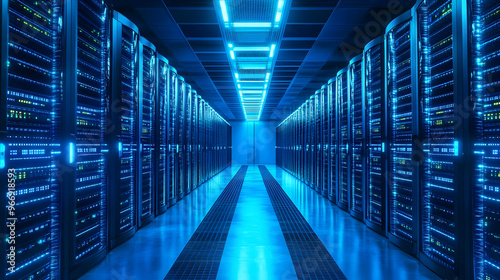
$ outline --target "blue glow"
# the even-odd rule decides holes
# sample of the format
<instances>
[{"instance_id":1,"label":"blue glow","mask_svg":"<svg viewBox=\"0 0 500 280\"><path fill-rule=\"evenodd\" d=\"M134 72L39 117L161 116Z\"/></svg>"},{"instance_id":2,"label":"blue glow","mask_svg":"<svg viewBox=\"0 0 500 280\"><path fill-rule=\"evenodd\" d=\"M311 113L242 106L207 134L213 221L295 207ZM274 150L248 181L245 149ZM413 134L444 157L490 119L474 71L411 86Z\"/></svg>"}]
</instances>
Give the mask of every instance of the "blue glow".
<instances>
[{"instance_id":1,"label":"blue glow","mask_svg":"<svg viewBox=\"0 0 500 280\"><path fill-rule=\"evenodd\" d=\"M71 164L75 162L75 144L71 142L69 144L69 163Z\"/></svg>"},{"instance_id":2,"label":"blue glow","mask_svg":"<svg viewBox=\"0 0 500 280\"><path fill-rule=\"evenodd\" d=\"M233 44L228 44L229 48L233 48Z\"/></svg>"},{"instance_id":3,"label":"blue glow","mask_svg":"<svg viewBox=\"0 0 500 280\"><path fill-rule=\"evenodd\" d=\"M459 156L459 141L454 141L454 152L455 156Z\"/></svg>"},{"instance_id":4,"label":"blue glow","mask_svg":"<svg viewBox=\"0 0 500 280\"><path fill-rule=\"evenodd\" d=\"M386 147L385 146L385 142L383 142L382 145L382 152L385 152Z\"/></svg>"},{"instance_id":5,"label":"blue glow","mask_svg":"<svg viewBox=\"0 0 500 280\"><path fill-rule=\"evenodd\" d=\"M235 46L234 51L242 52L243 51L261 51L266 52L270 51L270 47L236 47Z\"/></svg>"},{"instance_id":6,"label":"blue glow","mask_svg":"<svg viewBox=\"0 0 500 280\"><path fill-rule=\"evenodd\" d=\"M269 28L271 27L271 23L269 22L241 22L237 23L233 23L233 26L236 28Z\"/></svg>"},{"instance_id":7,"label":"blue glow","mask_svg":"<svg viewBox=\"0 0 500 280\"><path fill-rule=\"evenodd\" d=\"M282 17L282 13L281 12L277 12L275 22L280 22Z\"/></svg>"},{"instance_id":8,"label":"blue glow","mask_svg":"<svg viewBox=\"0 0 500 280\"><path fill-rule=\"evenodd\" d=\"M236 73L235 74L236 79L239 79L239 75L240 74Z\"/></svg>"},{"instance_id":9,"label":"blue glow","mask_svg":"<svg viewBox=\"0 0 500 280\"><path fill-rule=\"evenodd\" d=\"M223 0L219 2L221 3L220 4L223 17L224 21L224 22L228 22L229 20L228 11L227 13L227 8L226 4L224 0Z\"/></svg>"},{"instance_id":10,"label":"blue glow","mask_svg":"<svg viewBox=\"0 0 500 280\"><path fill-rule=\"evenodd\" d=\"M122 156L123 148L123 144L122 142L118 142L118 150L120 158Z\"/></svg>"},{"instance_id":11,"label":"blue glow","mask_svg":"<svg viewBox=\"0 0 500 280\"><path fill-rule=\"evenodd\" d=\"M6 148L4 144L2 143L0 143L0 169L4 169L6 164L5 160L5 156Z\"/></svg>"},{"instance_id":12,"label":"blue glow","mask_svg":"<svg viewBox=\"0 0 500 280\"><path fill-rule=\"evenodd\" d=\"M235 54L233 50L230 51L231 59L235 60Z\"/></svg>"},{"instance_id":13,"label":"blue glow","mask_svg":"<svg viewBox=\"0 0 500 280\"><path fill-rule=\"evenodd\" d=\"M282 10L282 9L284 5L284 0L279 0L278 6L278 10Z\"/></svg>"},{"instance_id":14,"label":"blue glow","mask_svg":"<svg viewBox=\"0 0 500 280\"><path fill-rule=\"evenodd\" d=\"M274 56L276 45L274 44L271 46L270 55L271 58L274 57Z\"/></svg>"}]
</instances>

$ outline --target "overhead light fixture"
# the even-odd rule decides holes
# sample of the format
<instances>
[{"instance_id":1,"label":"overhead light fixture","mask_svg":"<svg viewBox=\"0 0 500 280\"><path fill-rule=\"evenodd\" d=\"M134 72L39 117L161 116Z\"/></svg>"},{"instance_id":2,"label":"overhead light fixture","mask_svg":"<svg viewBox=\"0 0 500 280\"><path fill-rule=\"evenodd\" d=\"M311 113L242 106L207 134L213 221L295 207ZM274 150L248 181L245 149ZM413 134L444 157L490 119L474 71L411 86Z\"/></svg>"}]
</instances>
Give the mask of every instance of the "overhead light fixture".
<instances>
[{"instance_id":1,"label":"overhead light fixture","mask_svg":"<svg viewBox=\"0 0 500 280\"><path fill-rule=\"evenodd\" d=\"M235 46L234 51L263 51L265 52L270 51L270 47L236 47Z\"/></svg>"},{"instance_id":2,"label":"overhead light fixture","mask_svg":"<svg viewBox=\"0 0 500 280\"><path fill-rule=\"evenodd\" d=\"M229 49L230 48L233 48L233 44L228 44Z\"/></svg>"},{"instance_id":3,"label":"overhead light fixture","mask_svg":"<svg viewBox=\"0 0 500 280\"><path fill-rule=\"evenodd\" d=\"M272 74L268 73L266 75L266 82L269 81L270 75Z\"/></svg>"},{"instance_id":4,"label":"overhead light fixture","mask_svg":"<svg viewBox=\"0 0 500 280\"><path fill-rule=\"evenodd\" d=\"M236 79L239 79L239 75L240 74L236 73L235 74Z\"/></svg>"},{"instance_id":5,"label":"overhead light fixture","mask_svg":"<svg viewBox=\"0 0 500 280\"><path fill-rule=\"evenodd\" d=\"M271 23L269 22L242 22L236 23L236 22L232 25L236 28L269 28L271 27Z\"/></svg>"},{"instance_id":6,"label":"overhead light fixture","mask_svg":"<svg viewBox=\"0 0 500 280\"><path fill-rule=\"evenodd\" d=\"M276 44L272 44L271 48L270 49L270 53L269 57L272 57L270 58L274 57L275 47L276 49Z\"/></svg>"},{"instance_id":7,"label":"overhead light fixture","mask_svg":"<svg viewBox=\"0 0 500 280\"><path fill-rule=\"evenodd\" d=\"M236 58L235 59L235 54L233 50L231 50L230 53L232 59L235 60Z\"/></svg>"},{"instance_id":8,"label":"overhead light fixture","mask_svg":"<svg viewBox=\"0 0 500 280\"><path fill-rule=\"evenodd\" d=\"M221 3L220 4L222 12L224 22L228 22L229 20L229 18L227 10L226 2L223 0L219 2Z\"/></svg>"}]
</instances>

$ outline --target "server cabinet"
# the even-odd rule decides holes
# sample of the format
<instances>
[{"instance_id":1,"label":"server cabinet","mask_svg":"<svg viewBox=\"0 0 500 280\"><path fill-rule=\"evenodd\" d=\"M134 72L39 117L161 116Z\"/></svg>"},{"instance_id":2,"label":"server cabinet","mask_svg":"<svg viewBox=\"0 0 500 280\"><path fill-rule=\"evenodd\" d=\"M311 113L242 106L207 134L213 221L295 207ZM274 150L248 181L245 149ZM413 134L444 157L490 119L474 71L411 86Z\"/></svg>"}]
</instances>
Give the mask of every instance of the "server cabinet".
<instances>
[{"instance_id":1,"label":"server cabinet","mask_svg":"<svg viewBox=\"0 0 500 280\"><path fill-rule=\"evenodd\" d=\"M177 170L176 175L177 193L176 195L178 200L182 199L186 192L186 170L185 145L186 123L186 84L182 76L178 76L178 92L176 108L177 114L177 121L176 128L177 132L175 136L177 139L177 144L176 142L178 148L176 156L176 164Z\"/></svg>"},{"instance_id":2,"label":"server cabinet","mask_svg":"<svg viewBox=\"0 0 500 280\"><path fill-rule=\"evenodd\" d=\"M349 107L348 98L349 97L348 90L348 77L347 68L344 68L337 73L336 86L337 84L337 112L338 124L337 129L339 152L337 161L338 175L338 185L337 202L338 206L345 210L348 210L349 198L349 156L350 152L349 141L349 116L348 111Z\"/></svg>"},{"instance_id":3,"label":"server cabinet","mask_svg":"<svg viewBox=\"0 0 500 280\"><path fill-rule=\"evenodd\" d=\"M65 133L61 137L73 156L74 163L65 166L60 177L64 183L62 207L60 215L64 221L62 225L63 236L61 270L61 279L76 279L104 258L108 247L107 218L108 181L106 159L109 150L106 141L106 125L108 114L108 99L110 92L110 43L111 12L103 1L83 0L85 1L66 1L65 6L65 62L63 83L65 100L61 125Z\"/></svg>"},{"instance_id":4,"label":"server cabinet","mask_svg":"<svg viewBox=\"0 0 500 280\"><path fill-rule=\"evenodd\" d=\"M304 131L306 143L306 162L305 167L306 171L305 176L305 182L308 186L312 186L311 183L312 173L313 151L312 153L313 148L312 141L312 128L313 130L312 120L311 106L312 101L310 97L306 102L304 110Z\"/></svg>"},{"instance_id":5,"label":"server cabinet","mask_svg":"<svg viewBox=\"0 0 500 280\"><path fill-rule=\"evenodd\" d=\"M386 44L385 48L387 61L386 80L386 101L389 107L387 111L388 119L388 134L389 148L388 175L390 179L387 186L388 202L388 236L391 241L407 252L416 255L417 247L419 218L417 209L418 201L418 194L417 187L419 178L415 162L413 162L414 143L418 143L417 135L418 131L417 104L416 93L412 87L413 80L412 71L412 65L414 48L411 43L411 33L414 28L411 25L411 10L394 19L386 28Z\"/></svg>"},{"instance_id":6,"label":"server cabinet","mask_svg":"<svg viewBox=\"0 0 500 280\"><path fill-rule=\"evenodd\" d=\"M156 86L157 72L157 60L156 47L144 37L140 37L139 52L139 79L140 83L139 88L140 92L139 103L140 108L139 112L142 117L141 128L139 131L140 137L139 153L141 164L141 168L138 174L138 182L141 182L137 190L138 226L142 227L154 219L154 200L155 202L154 192L156 180L155 176L157 164L155 155L156 155L155 131L157 123L155 119L156 115L157 90Z\"/></svg>"},{"instance_id":7,"label":"server cabinet","mask_svg":"<svg viewBox=\"0 0 500 280\"><path fill-rule=\"evenodd\" d=\"M169 207L176 203L178 197L177 195L179 186L178 183L178 158L179 148L177 142L178 138L178 118L179 118L177 110L178 94L178 83L179 83L177 71L174 67L170 66L169 71L170 74L168 98L168 114L169 118L168 135L168 181L169 190L168 195Z\"/></svg>"},{"instance_id":8,"label":"server cabinet","mask_svg":"<svg viewBox=\"0 0 500 280\"><path fill-rule=\"evenodd\" d=\"M322 127L321 118L321 113L322 115L320 104L321 90L316 90L314 97L314 131L313 131L315 151L314 152L314 169L313 178L314 186L316 191L321 193L322 185L322 135L321 131Z\"/></svg>"},{"instance_id":9,"label":"server cabinet","mask_svg":"<svg viewBox=\"0 0 500 280\"><path fill-rule=\"evenodd\" d=\"M192 184L192 190L196 189L199 185L198 180L198 141L198 101L199 97L196 90L192 90L192 107L191 109L192 121L191 148L190 148L192 155L192 162L191 160L192 168L191 178Z\"/></svg>"},{"instance_id":10,"label":"server cabinet","mask_svg":"<svg viewBox=\"0 0 500 280\"><path fill-rule=\"evenodd\" d=\"M201 99L199 110L200 120L200 142L201 146L200 151L200 161L204 164L200 165L200 172L199 181L204 184L206 180L205 176L208 164L206 156L206 117L205 113L206 105L205 100Z\"/></svg>"},{"instance_id":11,"label":"server cabinet","mask_svg":"<svg viewBox=\"0 0 500 280\"><path fill-rule=\"evenodd\" d=\"M191 127L192 121L192 105L191 101L192 89L190 85L186 83L185 92L185 106L184 110L185 118L185 133L183 139L183 154L185 165L185 170L183 174L185 185L185 195L189 194L192 188L192 177L191 179L192 171L192 166L191 159L192 161L191 147L192 125Z\"/></svg>"},{"instance_id":12,"label":"server cabinet","mask_svg":"<svg viewBox=\"0 0 500 280\"><path fill-rule=\"evenodd\" d=\"M155 215L157 216L162 213L165 212L168 206L169 178L169 145L168 141L169 131L169 98L170 82L169 61L162 55L158 54L157 73L157 90L156 115L155 113L156 125L155 130L156 146L158 150L155 161L157 162L156 184L155 193Z\"/></svg>"},{"instance_id":13,"label":"server cabinet","mask_svg":"<svg viewBox=\"0 0 500 280\"><path fill-rule=\"evenodd\" d=\"M348 134L350 150L349 163L349 196L349 212L356 218L362 221L364 220L364 190L365 182L364 173L365 163L364 120L365 98L362 91L362 70L363 58L362 53L351 60L348 67L348 77L349 109L348 126L349 130Z\"/></svg>"},{"instance_id":14,"label":"server cabinet","mask_svg":"<svg viewBox=\"0 0 500 280\"><path fill-rule=\"evenodd\" d=\"M336 78L331 78L328 83L328 89L329 109L328 114L330 135L329 164L329 185L328 196L329 200L335 203L337 199L338 181L338 166L337 162L338 152L338 144L337 129L338 125L337 120L337 91Z\"/></svg>"},{"instance_id":15,"label":"server cabinet","mask_svg":"<svg viewBox=\"0 0 500 280\"><path fill-rule=\"evenodd\" d=\"M321 89L321 96L320 100L321 108L321 118L322 128L320 132L320 136L322 137L322 148L321 152L322 168L322 174L320 178L321 182L321 192L324 197L328 198L329 184L329 155L330 155L329 148L330 138L329 117L329 108L330 104L328 96L328 85L323 85Z\"/></svg>"},{"instance_id":16,"label":"server cabinet","mask_svg":"<svg viewBox=\"0 0 500 280\"><path fill-rule=\"evenodd\" d=\"M26 279L33 275L48 279L59 279L61 237L59 216L61 209L60 198L62 185L58 171L74 161L74 149L70 147L62 147L60 142L62 105L61 93L62 49L62 1L39 2L37 6L33 1L25 3L17 1L2 1L1 42L1 55L2 62L0 104L2 117L0 123L0 159L1 179L8 183L0 200L4 208L2 233L11 231L7 224L15 222L15 238L2 238L4 257L1 266L6 279ZM15 269L8 269L12 267L4 256L15 256ZM5 207L11 201L15 202L14 208ZM70 150L61 155L62 148ZM15 245L15 252L11 252L10 247Z\"/></svg>"},{"instance_id":17,"label":"server cabinet","mask_svg":"<svg viewBox=\"0 0 500 280\"><path fill-rule=\"evenodd\" d=\"M380 234L385 235L386 213L386 137L386 101L384 97L385 85L385 64L384 37L382 36L368 43L364 49L364 67L362 76L363 80L362 84L363 94L366 98L366 130L366 164L365 213L365 221L366 225Z\"/></svg>"},{"instance_id":18,"label":"server cabinet","mask_svg":"<svg viewBox=\"0 0 500 280\"><path fill-rule=\"evenodd\" d=\"M500 160L499 156L500 122L500 88L498 84L500 57L500 51L497 43L500 36L499 26L500 5L499 1L477 0L472 0L468 4L470 18L463 22L465 31L469 30L470 38L469 49L470 59L470 74L466 73L471 79L471 105L467 111L472 113L471 133L473 140L472 151L473 155L469 171L473 173L471 180L473 215L472 237L473 275L473 279L500 279L500 257L499 253L500 243L499 235L500 223Z\"/></svg>"},{"instance_id":19,"label":"server cabinet","mask_svg":"<svg viewBox=\"0 0 500 280\"><path fill-rule=\"evenodd\" d=\"M139 57L139 32L137 27L121 14L114 12L114 17L112 23L112 45L111 78L112 84L110 118L110 132L108 145L110 149L109 156L109 217L109 244L111 249L125 241L135 233L137 225L136 193L137 189L137 174L141 167L141 162L137 160L139 156L138 150L139 138L138 128L143 118L139 113L139 85L138 81Z\"/></svg>"},{"instance_id":20,"label":"server cabinet","mask_svg":"<svg viewBox=\"0 0 500 280\"><path fill-rule=\"evenodd\" d=\"M461 107L463 99L459 97L455 83L459 77L457 69L460 64L462 57L458 52L457 42L455 42L455 26L461 13L456 13L460 1L450 0L426 0L417 2L413 11L417 34L415 38L418 42L418 69L419 77L417 87L419 96L420 114L419 139L424 143L421 148L424 159L421 163L420 199L421 231L420 260L443 278L454 278L462 275L464 269L462 249L463 233L466 228L463 223L464 219L459 213L460 209L463 205L460 197L463 192L462 180L463 171L458 166L464 157L459 157L461 141L459 139L461 125L458 121L463 115L455 109Z\"/></svg>"}]
</instances>

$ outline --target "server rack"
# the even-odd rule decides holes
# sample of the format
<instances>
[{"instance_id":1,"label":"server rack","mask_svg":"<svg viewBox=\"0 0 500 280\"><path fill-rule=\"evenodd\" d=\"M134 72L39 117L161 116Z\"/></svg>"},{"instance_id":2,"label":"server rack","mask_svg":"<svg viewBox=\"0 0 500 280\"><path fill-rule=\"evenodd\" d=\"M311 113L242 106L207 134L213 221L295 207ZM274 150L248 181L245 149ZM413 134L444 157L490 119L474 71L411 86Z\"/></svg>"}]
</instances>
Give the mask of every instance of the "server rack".
<instances>
[{"instance_id":1,"label":"server rack","mask_svg":"<svg viewBox=\"0 0 500 280\"><path fill-rule=\"evenodd\" d=\"M138 81L139 49L139 30L134 24L118 12L114 12L112 23L111 78L112 84L110 118L109 116L111 130L108 144L110 148L109 157L109 203L108 225L109 229L109 245L111 249L128 239L136 232L137 222L136 193L137 189L137 171L141 169L141 163L138 159L139 133L138 128L143 119L139 112L139 85Z\"/></svg>"},{"instance_id":2,"label":"server rack","mask_svg":"<svg viewBox=\"0 0 500 280\"><path fill-rule=\"evenodd\" d=\"M384 36L375 39L366 45L364 49L364 66L362 78L363 89L367 107L365 111L366 117L366 126L365 133L367 133L366 142L366 180L365 222L367 226L384 236L386 235L386 165L387 161L386 148L386 117L385 117L387 105L384 97L385 85L385 65Z\"/></svg>"},{"instance_id":3,"label":"server rack","mask_svg":"<svg viewBox=\"0 0 500 280\"><path fill-rule=\"evenodd\" d=\"M500 244L498 236L500 225L500 200L499 131L499 108L500 90L497 82L499 74L498 66L500 65L498 43L500 33L497 27L499 25L500 3L496 1L473 0L468 2L469 18L463 22L464 30L470 34L469 40L465 47L469 47L470 67L463 77L464 82L471 76L470 84L471 96L467 112L472 113L471 129L472 141L471 164L467 170L474 173L468 181L472 187L471 195L472 209L472 231L471 236L473 241L471 253L472 272L469 278L478 279L500 279L500 258L498 251Z\"/></svg>"},{"instance_id":4,"label":"server rack","mask_svg":"<svg viewBox=\"0 0 500 280\"><path fill-rule=\"evenodd\" d=\"M176 125L177 133L175 136L177 139L177 145L178 149L176 157L176 164L177 170L176 175L177 193L176 195L178 200L182 199L186 192L186 165L185 150L186 118L186 82L182 76L178 76L178 92L176 108L177 114L177 123Z\"/></svg>"},{"instance_id":5,"label":"server rack","mask_svg":"<svg viewBox=\"0 0 500 280\"><path fill-rule=\"evenodd\" d=\"M348 210L349 198L349 171L350 167L349 160L350 151L349 140L349 116L348 111L349 107L348 98L349 97L348 90L348 71L346 67L337 73L336 85L337 91L337 115L338 121L337 132L339 152L337 160L338 180L337 204L344 210Z\"/></svg>"},{"instance_id":6,"label":"server rack","mask_svg":"<svg viewBox=\"0 0 500 280\"><path fill-rule=\"evenodd\" d=\"M156 149L155 136L156 121L155 123L156 113L157 91L156 78L157 80L157 58L156 47L144 37L140 37L139 52L139 113L142 117L141 127L139 130L140 138L139 152L141 164L141 168L137 180L140 184L137 189L137 194L138 226L143 227L154 219L154 203L155 199L154 194L156 180L155 176L157 163L155 160Z\"/></svg>"},{"instance_id":7,"label":"server rack","mask_svg":"<svg viewBox=\"0 0 500 280\"><path fill-rule=\"evenodd\" d=\"M169 207L175 204L177 200L178 187L177 170L179 167L177 162L179 149L177 142L178 128L178 118L179 118L177 110L178 96L178 83L179 83L177 71L174 67L170 66L169 71L170 74L168 98L168 114L169 118L168 135L168 183L169 188L168 195L168 205Z\"/></svg>"},{"instance_id":8,"label":"server rack","mask_svg":"<svg viewBox=\"0 0 500 280\"><path fill-rule=\"evenodd\" d=\"M42 2L38 5L26 4L16 1L2 1L1 40L1 70L0 112L2 116L0 123L0 168L2 172L1 179L9 182L8 188L0 200L6 206L13 196L15 200L14 209L4 208L2 216L4 223L2 232L11 232L6 224L15 220L15 245L3 238L1 242L5 255L10 255L10 246L15 246L15 270L11 271L5 257L0 267L5 275L5 279L24 279L36 274L41 278L59 279L61 235L60 230L60 201L62 182L58 178L60 168L74 164L74 147L65 147L68 151L63 158L61 154L63 148L60 141L62 132L60 128L62 109L61 99L62 41L62 27L59 22L63 15L62 1Z\"/></svg>"},{"instance_id":9,"label":"server rack","mask_svg":"<svg viewBox=\"0 0 500 280\"><path fill-rule=\"evenodd\" d=\"M155 215L157 216L166 211L169 201L168 195L169 191L169 142L169 101L170 79L170 68L168 59L158 53L157 89L156 116L156 130L155 134L156 138L156 145L159 151L157 152L155 161L158 162L157 169L155 196Z\"/></svg>"},{"instance_id":10,"label":"server rack","mask_svg":"<svg viewBox=\"0 0 500 280\"><path fill-rule=\"evenodd\" d=\"M192 171L192 166L191 159L192 161L191 147L192 125L192 105L191 101L192 93L192 89L190 85L186 83L185 94L185 106L184 110L185 120L185 133L183 139L183 149L184 153L183 154L185 165L185 172L183 173L185 185L185 195L189 194L192 188L192 177L191 179Z\"/></svg>"},{"instance_id":11,"label":"server rack","mask_svg":"<svg viewBox=\"0 0 500 280\"><path fill-rule=\"evenodd\" d=\"M316 90L314 97L314 131L313 131L315 151L314 154L315 158L314 163L314 167L313 180L316 191L321 193L322 187L322 162L323 164L322 157L322 137L321 128L322 130L321 116L322 114L320 106L321 90Z\"/></svg>"},{"instance_id":12,"label":"server rack","mask_svg":"<svg viewBox=\"0 0 500 280\"><path fill-rule=\"evenodd\" d=\"M362 54L353 58L350 62L348 68L348 107L348 130L348 142L350 147L348 176L349 200L349 211L356 219L364 221L364 207L365 195L364 191L365 181L365 158L364 123L365 115L364 111L366 107L364 103L365 101L362 90L362 75L363 55Z\"/></svg>"},{"instance_id":13,"label":"server rack","mask_svg":"<svg viewBox=\"0 0 500 280\"><path fill-rule=\"evenodd\" d=\"M462 202L463 178L463 171L458 167L463 158L458 156L461 150L460 131L460 124L456 121L463 115L454 108L462 107L463 99L459 97L455 82L459 76L457 69L461 56L455 40L457 21L461 13L457 13L459 1L451 0L428 0L417 2L412 12L417 36L413 39L418 40L418 68L419 77L417 87L421 109L419 132L423 144L421 148L424 159L421 163L420 169L420 213L421 217L420 238L420 261L444 278L454 278L463 274L463 254L458 254L463 240L462 232L467 228L463 223L464 219L459 213Z\"/></svg>"},{"instance_id":14,"label":"server rack","mask_svg":"<svg viewBox=\"0 0 500 280\"><path fill-rule=\"evenodd\" d=\"M330 136L329 117L330 107L329 109L330 103L328 92L328 84L322 86L321 91L321 97L320 101L321 107L321 119L322 127L320 133L321 138L322 136L322 150L321 154L322 162L322 174L320 178L321 180L321 192L324 197L328 198L329 186L330 186L329 173L329 164L330 160L329 158L330 154L329 150Z\"/></svg>"},{"instance_id":15,"label":"server rack","mask_svg":"<svg viewBox=\"0 0 500 280\"><path fill-rule=\"evenodd\" d=\"M108 245L107 218L108 180L106 162L108 151L105 134L108 111L107 101L110 93L110 50L108 44L110 40L111 14L109 9L103 1L85 0L83 1L67 1L64 6L64 47L63 90L66 102L63 106L63 117L61 121L63 147L68 147L69 154L74 156L71 162L58 162L64 187L62 193L62 206L60 216L64 222L61 227L64 238L61 247L61 279L76 279L105 257Z\"/></svg>"},{"instance_id":16,"label":"server rack","mask_svg":"<svg viewBox=\"0 0 500 280\"><path fill-rule=\"evenodd\" d=\"M415 31L411 23L411 11L408 11L392 21L386 28L386 43L385 47L387 63L386 78L386 101L388 105L387 114L387 135L389 146L388 175L390 179L387 186L388 204L388 238L394 243L408 253L416 255L417 249L419 218L417 209L418 203L418 193L417 189L419 176L413 158L414 144L419 142L417 138L418 129L417 104L416 92L412 88L413 84L412 61L416 61L414 57L414 49L409 35Z\"/></svg>"},{"instance_id":17,"label":"server rack","mask_svg":"<svg viewBox=\"0 0 500 280\"><path fill-rule=\"evenodd\" d=\"M330 135L329 166L329 187L328 196L329 200L335 203L337 199L338 183L338 167L337 163L338 153L338 144L337 129L338 125L337 120L337 109L338 107L336 87L336 78L329 79L328 86L329 112L328 114Z\"/></svg>"},{"instance_id":18,"label":"server rack","mask_svg":"<svg viewBox=\"0 0 500 280\"><path fill-rule=\"evenodd\" d=\"M192 184L191 185L192 190L196 189L199 185L198 180L198 126L198 103L199 97L196 90L192 90L192 109L191 107L192 123L191 146L190 151L192 155L192 159L191 164L192 168L191 179Z\"/></svg>"}]
</instances>

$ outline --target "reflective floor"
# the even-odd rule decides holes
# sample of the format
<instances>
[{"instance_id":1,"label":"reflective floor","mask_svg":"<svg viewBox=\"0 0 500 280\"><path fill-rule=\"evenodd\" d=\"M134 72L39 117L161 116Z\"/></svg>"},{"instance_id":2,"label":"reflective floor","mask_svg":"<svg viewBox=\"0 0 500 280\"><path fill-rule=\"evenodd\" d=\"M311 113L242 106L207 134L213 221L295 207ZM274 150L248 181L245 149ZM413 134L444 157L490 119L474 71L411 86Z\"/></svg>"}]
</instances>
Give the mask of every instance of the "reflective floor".
<instances>
[{"instance_id":1,"label":"reflective floor","mask_svg":"<svg viewBox=\"0 0 500 280\"><path fill-rule=\"evenodd\" d=\"M329 251L348 279L440 279L418 261L400 250L383 237L374 232L283 170L268 164L268 168L304 216ZM154 220L151 224L140 230L128 241L110 252L104 260L80 279L146 279L151 280L164 278L180 253L214 202L240 166L233 165L193 192ZM250 166L247 173L229 232L217 279L272 279L287 280L296 279L294 268L283 236L257 166Z\"/></svg>"}]
</instances>

